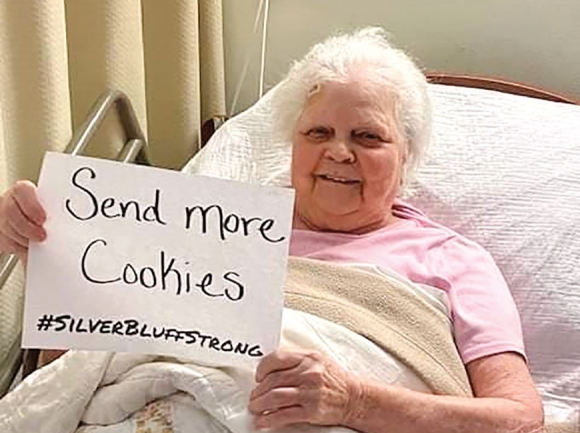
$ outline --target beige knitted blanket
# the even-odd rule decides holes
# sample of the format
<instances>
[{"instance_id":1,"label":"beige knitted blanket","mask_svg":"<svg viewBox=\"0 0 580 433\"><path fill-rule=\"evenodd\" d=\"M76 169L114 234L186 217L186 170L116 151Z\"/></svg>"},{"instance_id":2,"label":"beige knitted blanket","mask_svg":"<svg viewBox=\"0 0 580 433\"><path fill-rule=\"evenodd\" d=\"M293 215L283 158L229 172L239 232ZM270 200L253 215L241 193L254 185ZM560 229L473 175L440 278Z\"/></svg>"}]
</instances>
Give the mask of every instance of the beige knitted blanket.
<instances>
[{"instance_id":1,"label":"beige knitted blanket","mask_svg":"<svg viewBox=\"0 0 580 433\"><path fill-rule=\"evenodd\" d=\"M285 295L286 306L309 313L339 324L371 340L388 352L398 358L416 373L435 393L462 396L472 396L468 377L455 345L447 316L441 311L432 306L424 297L419 295L413 285L399 278L391 278L352 267L313 260L290 257L288 267Z\"/></svg>"},{"instance_id":2,"label":"beige knitted blanket","mask_svg":"<svg viewBox=\"0 0 580 433\"><path fill-rule=\"evenodd\" d=\"M426 299L415 285L396 276L382 275L352 266L348 266L300 258L291 257L289 261L285 295L286 306L309 313L339 324L371 340L383 349L403 362L412 370L437 394L473 396L466 371L455 346L449 321L446 315ZM546 425L547 433L580 433L578 424L566 422Z\"/></svg>"}]
</instances>

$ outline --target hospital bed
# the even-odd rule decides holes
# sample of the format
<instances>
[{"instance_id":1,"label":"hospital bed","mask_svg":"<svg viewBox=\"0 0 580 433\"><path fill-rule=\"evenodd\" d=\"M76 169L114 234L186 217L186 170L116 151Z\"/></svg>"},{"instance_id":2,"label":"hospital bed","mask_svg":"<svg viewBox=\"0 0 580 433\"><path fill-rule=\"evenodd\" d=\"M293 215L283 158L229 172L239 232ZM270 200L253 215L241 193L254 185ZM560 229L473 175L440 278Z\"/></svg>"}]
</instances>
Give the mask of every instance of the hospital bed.
<instances>
[{"instance_id":1,"label":"hospital bed","mask_svg":"<svg viewBox=\"0 0 580 433\"><path fill-rule=\"evenodd\" d=\"M580 217L580 110L571 99L527 86L504 81L473 77L432 74L430 90L434 106L434 123L433 138L423 166L406 198L436 220L482 244L493 255L507 280L521 314L530 368L544 399L547 418L580 423L580 263L580 238L577 233ZM254 183L283 186L289 185L289 144L273 142L271 134L270 101L276 91L275 87L251 108L224 123L222 119L214 119L203 125L210 142L184 167L183 172L214 176ZM119 156L123 160L147 163L146 144L138 129ZM18 333L12 329L14 342L11 358L3 365L3 371L13 372L21 357L18 350ZM2 282L14 264L14 259L8 259L2 270ZM28 362L27 370L34 368L35 354L29 351L25 357ZM79 133L74 140L86 142L90 135ZM95 125L90 119L98 116L98 106L85 125Z\"/></svg>"}]
</instances>

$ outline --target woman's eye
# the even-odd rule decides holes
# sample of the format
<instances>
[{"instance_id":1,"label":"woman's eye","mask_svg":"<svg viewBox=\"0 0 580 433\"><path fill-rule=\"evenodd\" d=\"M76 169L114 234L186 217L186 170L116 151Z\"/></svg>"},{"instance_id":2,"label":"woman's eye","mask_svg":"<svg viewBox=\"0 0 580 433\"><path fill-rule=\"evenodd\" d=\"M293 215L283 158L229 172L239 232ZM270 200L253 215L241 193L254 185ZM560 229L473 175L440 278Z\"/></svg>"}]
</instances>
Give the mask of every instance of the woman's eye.
<instances>
[{"instance_id":1,"label":"woman's eye","mask_svg":"<svg viewBox=\"0 0 580 433\"><path fill-rule=\"evenodd\" d=\"M366 139L371 140L378 140L381 138L378 135L370 133L366 133L362 136Z\"/></svg>"},{"instance_id":2,"label":"woman's eye","mask_svg":"<svg viewBox=\"0 0 580 433\"><path fill-rule=\"evenodd\" d=\"M312 128L314 129L310 129L307 133L307 135L311 138L318 140L326 138L329 134L328 130L324 128Z\"/></svg>"},{"instance_id":3,"label":"woman's eye","mask_svg":"<svg viewBox=\"0 0 580 433\"><path fill-rule=\"evenodd\" d=\"M377 134L370 132L363 132L355 134L356 138L365 142L372 143L378 143L383 141L383 139Z\"/></svg>"}]
</instances>

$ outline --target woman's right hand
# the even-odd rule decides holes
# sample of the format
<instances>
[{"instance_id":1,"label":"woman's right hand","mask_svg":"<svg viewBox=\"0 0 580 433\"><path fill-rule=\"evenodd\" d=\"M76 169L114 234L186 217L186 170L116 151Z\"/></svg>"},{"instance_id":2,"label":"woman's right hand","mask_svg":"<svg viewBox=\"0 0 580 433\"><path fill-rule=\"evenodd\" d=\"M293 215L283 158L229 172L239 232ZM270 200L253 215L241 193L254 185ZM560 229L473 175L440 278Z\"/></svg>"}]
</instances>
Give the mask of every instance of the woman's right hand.
<instances>
[{"instance_id":1,"label":"woman's right hand","mask_svg":"<svg viewBox=\"0 0 580 433\"><path fill-rule=\"evenodd\" d=\"M26 264L29 241L33 241L40 242L46 239L46 232L43 225L46 220L46 213L38 198L36 185L29 181L18 181L0 197L0 252L17 254L25 265Z\"/></svg>"}]
</instances>

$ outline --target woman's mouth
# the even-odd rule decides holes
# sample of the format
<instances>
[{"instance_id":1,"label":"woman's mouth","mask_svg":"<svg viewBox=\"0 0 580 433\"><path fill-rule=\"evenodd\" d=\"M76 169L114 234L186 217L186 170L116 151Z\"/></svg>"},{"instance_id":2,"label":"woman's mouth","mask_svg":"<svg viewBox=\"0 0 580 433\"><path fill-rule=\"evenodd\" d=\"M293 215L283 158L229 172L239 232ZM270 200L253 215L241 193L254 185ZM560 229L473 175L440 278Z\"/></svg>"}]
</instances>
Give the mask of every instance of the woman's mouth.
<instances>
[{"instance_id":1,"label":"woman's mouth","mask_svg":"<svg viewBox=\"0 0 580 433\"><path fill-rule=\"evenodd\" d=\"M324 174L321 174L317 176L317 177L323 180L346 185L352 185L359 184L361 180L341 177L340 176Z\"/></svg>"}]
</instances>

